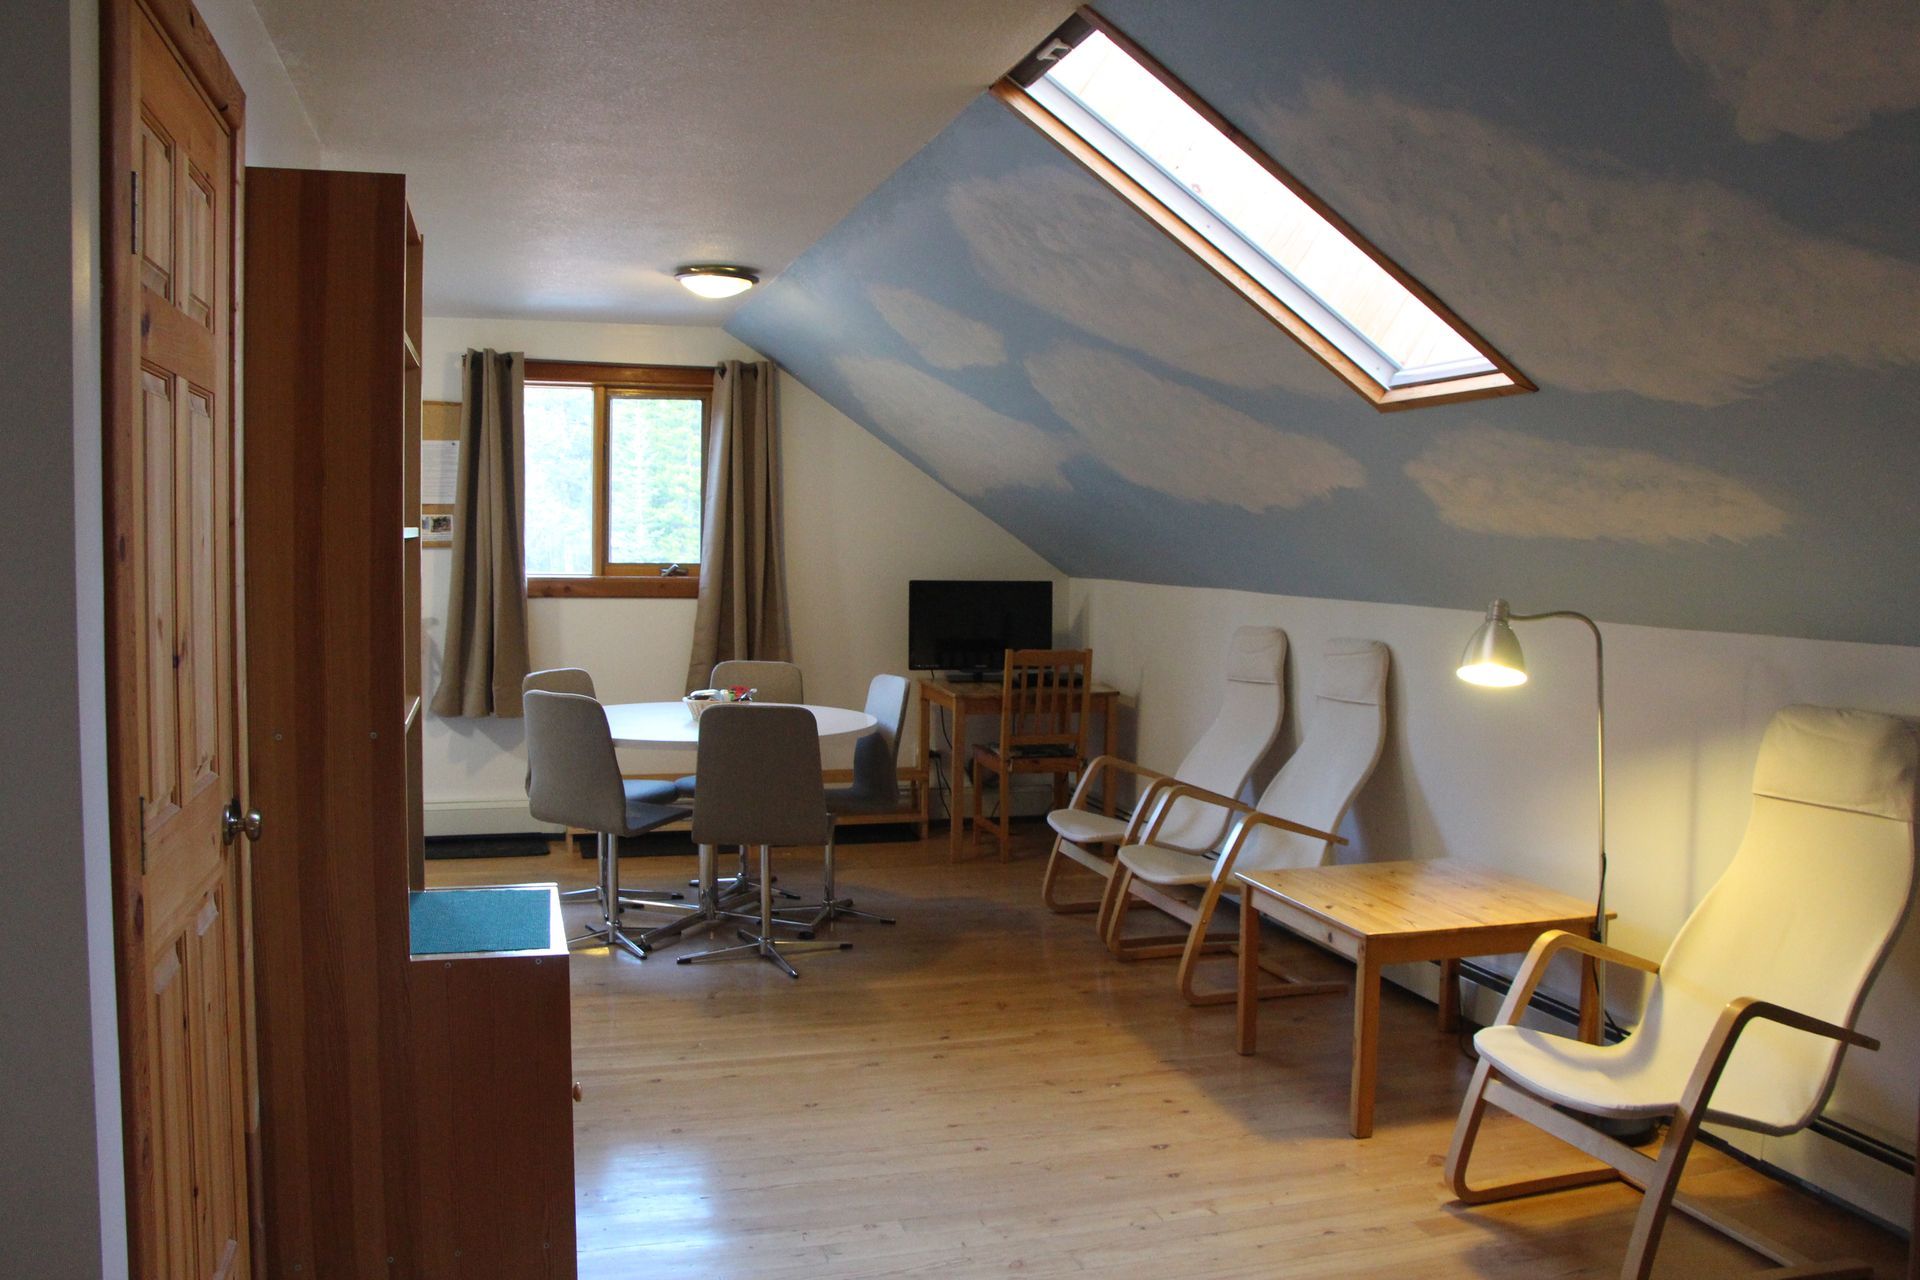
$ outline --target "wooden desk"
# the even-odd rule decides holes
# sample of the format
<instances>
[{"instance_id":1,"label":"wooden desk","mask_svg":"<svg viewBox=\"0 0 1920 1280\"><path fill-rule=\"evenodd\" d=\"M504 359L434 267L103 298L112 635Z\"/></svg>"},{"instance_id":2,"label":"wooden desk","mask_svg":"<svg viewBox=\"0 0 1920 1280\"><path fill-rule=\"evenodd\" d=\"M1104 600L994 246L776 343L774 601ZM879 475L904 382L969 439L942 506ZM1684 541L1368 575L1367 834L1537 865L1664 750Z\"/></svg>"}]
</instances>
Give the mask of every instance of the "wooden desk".
<instances>
[{"instance_id":1,"label":"wooden desk","mask_svg":"<svg viewBox=\"0 0 1920 1280\"><path fill-rule=\"evenodd\" d=\"M1349 1129L1356 1139L1372 1135L1377 1062L1381 967L1387 964L1438 961L1442 967L1439 1013L1442 1030L1458 1029L1458 963L1461 958L1526 951L1540 934L1553 930L1588 934L1594 917L1592 905L1523 880L1451 858L1431 861L1394 861L1235 874L1241 893L1237 1050L1243 1055L1255 1052L1261 916L1355 963L1353 1055ZM1581 983L1581 1035L1590 1042L1598 1037L1599 1011L1593 997L1592 960L1586 960Z\"/></svg>"},{"instance_id":2,"label":"wooden desk","mask_svg":"<svg viewBox=\"0 0 1920 1280\"><path fill-rule=\"evenodd\" d=\"M967 753L966 728L970 715L998 715L1002 706L1000 681L959 681L936 677L924 677L918 680L919 769L928 782L922 793L924 836L931 804L930 739L931 710L935 707L944 708L951 718L953 751L949 766L949 857L958 858L966 811L964 800ZM1095 683L1090 692L1091 712L1102 722L1101 750L1114 751L1118 690ZM1106 812L1112 814L1116 798L1109 788L1101 798Z\"/></svg>"}]
</instances>

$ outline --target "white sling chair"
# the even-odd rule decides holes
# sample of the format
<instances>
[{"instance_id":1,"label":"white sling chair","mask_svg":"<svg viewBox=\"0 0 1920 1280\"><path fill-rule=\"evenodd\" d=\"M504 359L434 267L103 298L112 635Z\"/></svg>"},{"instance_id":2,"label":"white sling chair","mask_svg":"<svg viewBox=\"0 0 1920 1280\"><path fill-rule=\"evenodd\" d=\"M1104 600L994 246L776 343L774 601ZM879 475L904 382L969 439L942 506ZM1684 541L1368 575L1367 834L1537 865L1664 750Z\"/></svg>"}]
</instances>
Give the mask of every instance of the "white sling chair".
<instances>
[{"instance_id":1,"label":"white sling chair","mask_svg":"<svg viewBox=\"0 0 1920 1280\"><path fill-rule=\"evenodd\" d=\"M1544 935L1532 948L1495 1023L1474 1037L1479 1057L1446 1161L1447 1183L1461 1202L1477 1204L1620 1178L1644 1192L1621 1273L1624 1280L1648 1277L1670 1208L1676 1207L1780 1264L1794 1277L1869 1276L1858 1264L1816 1265L1751 1230L1723 1222L1675 1192L1687 1155L1703 1120L1776 1136L1798 1131L1818 1115L1833 1087L1845 1045L1879 1046L1852 1028L1864 995L1909 910L1915 879L1916 734L1904 721L1874 713L1794 705L1776 714L1759 749L1751 819L1736 858L1686 921L1659 965L1567 932ZM1634 1033L1615 1045L1592 1045L1516 1025L1552 957L1566 950L1652 974L1646 1013ZM1488 1102L1519 1116L1610 1166L1483 1187L1470 1186L1466 1170ZM1582 1123L1568 1114L1670 1122L1657 1156L1642 1154Z\"/></svg>"},{"instance_id":2,"label":"white sling chair","mask_svg":"<svg viewBox=\"0 0 1920 1280\"><path fill-rule=\"evenodd\" d=\"M1056 896L1058 878L1069 860L1110 881L1113 865L1111 849L1128 842L1152 810L1155 792L1176 779L1215 793L1237 795L1279 734L1284 714L1284 671L1287 647L1286 632L1273 627L1241 626L1231 635L1221 705L1213 720L1170 776L1112 755L1099 756L1085 770L1068 807L1051 811L1047 820L1056 835L1042 881L1042 902L1056 913L1091 912L1105 900L1063 901ZM1218 846L1231 814L1197 798L1185 798L1177 805L1160 828L1160 843L1198 853ZM1143 780L1132 822L1094 810L1089 797L1096 782L1102 780L1109 794L1123 772Z\"/></svg>"},{"instance_id":3,"label":"white sling chair","mask_svg":"<svg viewBox=\"0 0 1920 1280\"><path fill-rule=\"evenodd\" d=\"M1191 1004L1220 1004L1236 998L1234 989L1199 992L1195 986L1195 971L1200 957L1232 948L1235 938L1207 934L1221 895L1232 888L1234 872L1320 865L1333 845L1347 843L1335 833L1379 758L1385 739L1385 705L1389 655L1386 645L1372 640L1335 639L1325 646L1312 715L1302 742L1254 806L1177 783L1164 787L1140 841L1121 848L1103 914L1108 948L1123 960L1180 955L1178 982L1181 995ZM1199 796L1241 815L1218 858L1169 847L1160 839L1163 817L1188 796ZM1191 926L1185 938L1123 939L1129 898L1138 898ZM1261 989L1261 997L1343 990L1343 984L1299 982L1269 968L1282 984Z\"/></svg>"}]
</instances>

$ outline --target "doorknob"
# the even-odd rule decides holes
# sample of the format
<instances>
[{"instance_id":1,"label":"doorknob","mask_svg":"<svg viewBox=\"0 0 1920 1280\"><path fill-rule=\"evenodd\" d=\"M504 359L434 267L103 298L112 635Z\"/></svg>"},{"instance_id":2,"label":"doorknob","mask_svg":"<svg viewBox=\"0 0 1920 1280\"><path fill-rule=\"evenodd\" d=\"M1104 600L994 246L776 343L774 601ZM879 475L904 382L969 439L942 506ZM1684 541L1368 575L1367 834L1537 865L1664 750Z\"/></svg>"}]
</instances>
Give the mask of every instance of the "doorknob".
<instances>
[{"instance_id":1,"label":"doorknob","mask_svg":"<svg viewBox=\"0 0 1920 1280\"><path fill-rule=\"evenodd\" d=\"M225 808L222 815L221 826L223 843L230 845L243 833L250 841L256 841L261 837L262 817L257 809L249 809L243 815L236 797Z\"/></svg>"}]
</instances>

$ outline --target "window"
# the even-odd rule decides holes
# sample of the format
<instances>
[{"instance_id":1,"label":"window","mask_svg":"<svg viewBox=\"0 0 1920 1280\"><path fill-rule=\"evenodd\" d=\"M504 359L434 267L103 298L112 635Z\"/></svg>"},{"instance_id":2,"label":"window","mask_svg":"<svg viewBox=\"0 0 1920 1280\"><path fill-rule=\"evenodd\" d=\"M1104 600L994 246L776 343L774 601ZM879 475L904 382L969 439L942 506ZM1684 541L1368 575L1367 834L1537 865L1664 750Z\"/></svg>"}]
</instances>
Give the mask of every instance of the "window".
<instances>
[{"instance_id":1,"label":"window","mask_svg":"<svg viewBox=\"0 0 1920 1280\"><path fill-rule=\"evenodd\" d=\"M1425 289L1355 232L1353 228L1104 19L1084 8L996 87L995 94L1168 233L1381 410L1535 390L1533 384Z\"/></svg>"},{"instance_id":2,"label":"window","mask_svg":"<svg viewBox=\"0 0 1920 1280\"><path fill-rule=\"evenodd\" d=\"M704 447L712 388L710 369L564 363L530 359L526 364L525 407L526 569L530 596L692 596L697 594L704 478Z\"/></svg>"}]
</instances>

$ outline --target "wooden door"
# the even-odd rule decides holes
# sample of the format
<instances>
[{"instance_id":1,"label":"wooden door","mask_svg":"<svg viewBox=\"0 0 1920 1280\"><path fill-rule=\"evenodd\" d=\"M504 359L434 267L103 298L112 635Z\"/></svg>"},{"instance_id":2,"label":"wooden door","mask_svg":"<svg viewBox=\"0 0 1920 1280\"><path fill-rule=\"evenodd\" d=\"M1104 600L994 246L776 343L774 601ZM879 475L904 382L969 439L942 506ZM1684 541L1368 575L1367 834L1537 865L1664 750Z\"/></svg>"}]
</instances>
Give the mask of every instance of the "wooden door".
<instances>
[{"instance_id":1,"label":"wooden door","mask_svg":"<svg viewBox=\"0 0 1920 1280\"><path fill-rule=\"evenodd\" d=\"M189 6L159 3L159 19L142 4L114 7L107 27L111 89L108 129L125 131L107 154L129 160L113 249L108 356L112 610L117 929L129 1191L135 1275L171 1280L250 1275L246 1117L248 1013L238 813L243 787L236 591L235 239L237 102L201 75L210 43ZM192 61L162 23L203 44Z\"/></svg>"}]
</instances>

